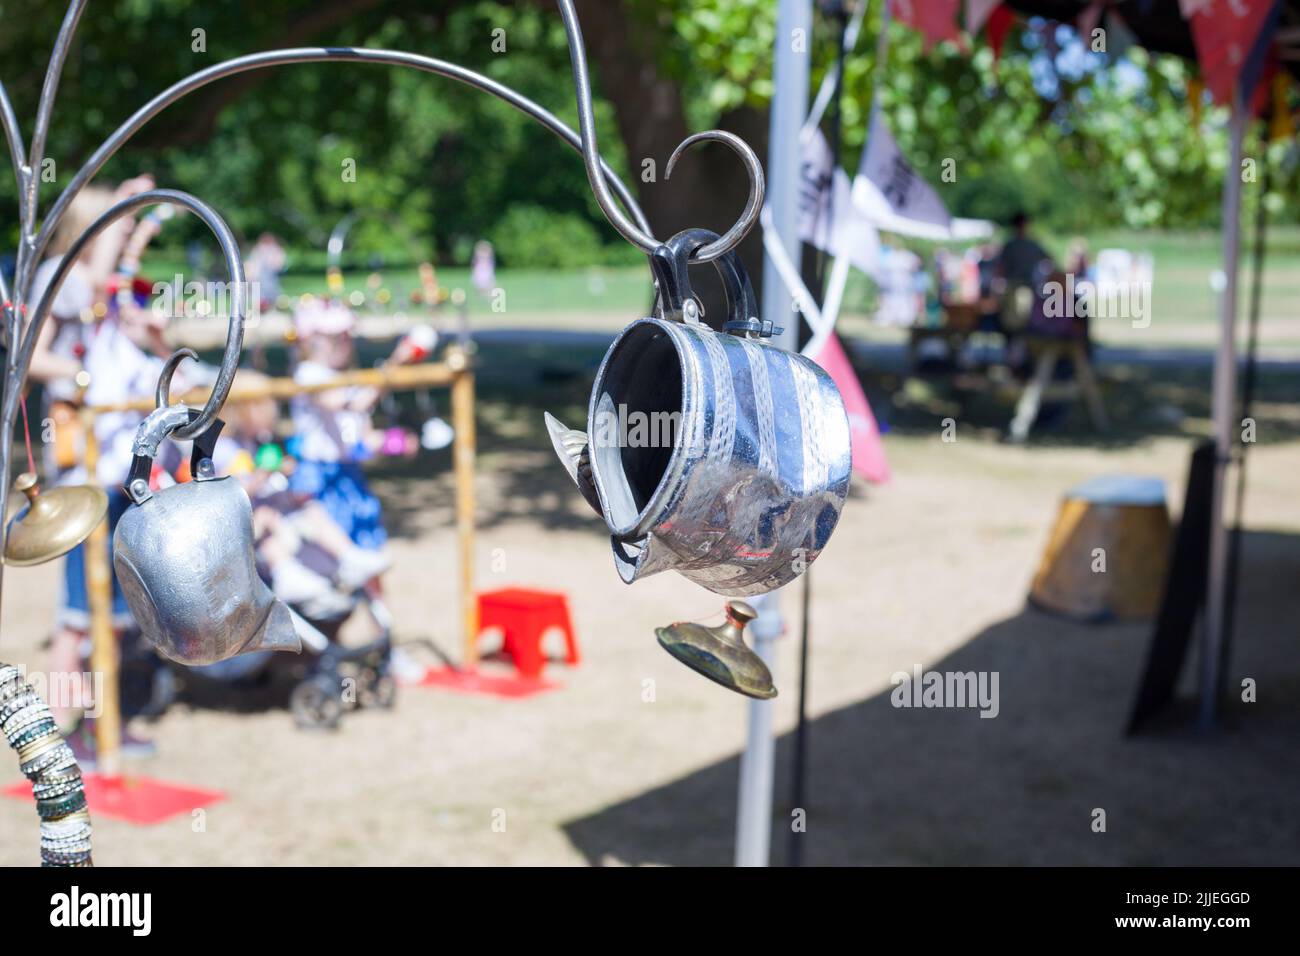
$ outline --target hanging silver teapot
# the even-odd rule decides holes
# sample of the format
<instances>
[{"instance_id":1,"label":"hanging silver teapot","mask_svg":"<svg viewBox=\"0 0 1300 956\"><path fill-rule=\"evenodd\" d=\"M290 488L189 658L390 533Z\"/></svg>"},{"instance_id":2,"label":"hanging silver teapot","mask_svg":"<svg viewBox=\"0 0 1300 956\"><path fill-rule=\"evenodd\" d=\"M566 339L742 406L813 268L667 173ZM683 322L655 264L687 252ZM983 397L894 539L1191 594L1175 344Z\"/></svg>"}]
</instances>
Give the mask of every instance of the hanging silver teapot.
<instances>
[{"instance_id":1,"label":"hanging silver teapot","mask_svg":"<svg viewBox=\"0 0 1300 956\"><path fill-rule=\"evenodd\" d=\"M180 404L158 408L140 424L133 448L134 460L125 490L133 502L120 519L113 537L114 566L123 594L145 638L163 657L187 665L210 664L256 650L301 650L287 606L275 598L256 572L251 507L247 494L233 477L216 477L211 458L222 422L218 419L195 439L191 460L192 481L151 492L148 476L162 438L199 417L197 412Z\"/></svg>"},{"instance_id":2,"label":"hanging silver teapot","mask_svg":"<svg viewBox=\"0 0 1300 956\"><path fill-rule=\"evenodd\" d=\"M850 486L851 438L844 404L831 378L811 360L763 342L774 330L759 320L752 288L735 252L714 260L728 298L729 316L720 333L701 323L701 308L690 287L686 266L693 251L718 236L705 230L688 230L668 241L650 257L658 288L657 317L633 321L615 338L598 371L590 399L587 432L568 429L548 414L545 418L555 449L582 493L608 524L618 574L627 582L671 568L711 591L728 596L758 595L778 588L801 574L822 551L836 525Z\"/></svg>"}]
</instances>

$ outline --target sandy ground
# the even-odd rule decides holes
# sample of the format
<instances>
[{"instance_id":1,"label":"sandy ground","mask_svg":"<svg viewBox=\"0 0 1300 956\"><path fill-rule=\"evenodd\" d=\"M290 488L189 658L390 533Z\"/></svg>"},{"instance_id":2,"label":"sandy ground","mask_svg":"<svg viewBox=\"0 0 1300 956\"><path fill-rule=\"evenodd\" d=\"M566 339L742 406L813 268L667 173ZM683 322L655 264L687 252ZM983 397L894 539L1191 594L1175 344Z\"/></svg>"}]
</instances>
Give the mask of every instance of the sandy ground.
<instances>
[{"instance_id":1,"label":"sandy ground","mask_svg":"<svg viewBox=\"0 0 1300 956\"><path fill-rule=\"evenodd\" d=\"M1137 740L1121 736L1150 634L1146 624L1081 625L1025 609L1025 594L1063 490L1095 473L1130 472L1164 477L1175 509L1181 502L1189 440L1169 437L1101 446L1006 447L968 433L945 445L934 427L889 436L894 482L883 488L856 487L835 537L813 571L810 756L804 853L809 864L1300 863L1300 655L1295 654L1300 597L1300 511L1295 496L1300 440L1261 445L1251 458L1241 619L1229 687L1254 677L1260 700L1231 706L1227 728L1205 737L1190 732L1185 712ZM95 857L104 865L287 864L728 864L733 852L738 755L744 744L747 702L687 670L657 647L652 629L675 619L720 619L721 600L669 573L625 587L612 566L607 541L535 431L498 451L486 440L478 476L481 521L476 570L481 589L516 584L564 590L571 602L584 660L579 668L549 667L562 689L518 701L405 688L394 712L351 712L336 733L299 731L283 708L241 713L179 705L140 732L156 737L160 753L130 770L227 792L197 827L188 813L151 828L95 819ZM442 459L434 478L395 478L379 483L395 535L389 590L399 640L426 636L457 653L451 487ZM914 667L998 671L1000 715L981 720L974 710L908 710L890 706L891 674ZM7 572L0 657L38 668L58 582L58 565ZM797 642L779 642L774 862L788 853L790 734L795 718ZM37 860L37 821L30 804L0 798L0 864L29 865ZM21 780L12 757L0 760L0 786ZM1091 830L1096 808L1106 810L1106 833Z\"/></svg>"}]
</instances>

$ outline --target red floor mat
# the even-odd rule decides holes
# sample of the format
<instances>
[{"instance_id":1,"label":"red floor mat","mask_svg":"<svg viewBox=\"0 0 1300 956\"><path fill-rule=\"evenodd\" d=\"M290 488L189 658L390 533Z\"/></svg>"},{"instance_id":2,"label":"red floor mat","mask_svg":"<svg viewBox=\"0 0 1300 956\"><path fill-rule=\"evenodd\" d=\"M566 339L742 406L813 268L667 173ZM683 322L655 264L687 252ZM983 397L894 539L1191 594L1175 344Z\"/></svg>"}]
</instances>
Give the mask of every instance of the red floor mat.
<instances>
[{"instance_id":1,"label":"red floor mat","mask_svg":"<svg viewBox=\"0 0 1300 956\"><path fill-rule=\"evenodd\" d=\"M429 667L422 679L412 686L429 687L473 694L483 694L507 698L520 698L559 688L563 685L538 678L526 678L513 673L489 674L474 670L458 670L448 667Z\"/></svg>"},{"instance_id":2,"label":"red floor mat","mask_svg":"<svg viewBox=\"0 0 1300 956\"><path fill-rule=\"evenodd\" d=\"M185 814L225 799L225 793L166 782L138 775L103 776L97 773L87 773L84 777L88 808L92 818L103 817L143 825L156 824L180 814ZM26 781L4 788L3 795L18 799L32 800L31 786Z\"/></svg>"}]
</instances>

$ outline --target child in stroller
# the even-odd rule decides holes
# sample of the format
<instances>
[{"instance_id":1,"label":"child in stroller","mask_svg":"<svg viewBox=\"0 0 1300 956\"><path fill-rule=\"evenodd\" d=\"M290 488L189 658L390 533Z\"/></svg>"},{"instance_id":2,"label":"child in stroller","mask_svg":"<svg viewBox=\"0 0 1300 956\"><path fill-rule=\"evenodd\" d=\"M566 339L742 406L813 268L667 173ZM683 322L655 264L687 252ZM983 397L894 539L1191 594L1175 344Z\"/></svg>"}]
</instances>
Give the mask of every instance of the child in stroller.
<instances>
[{"instance_id":1,"label":"child in stroller","mask_svg":"<svg viewBox=\"0 0 1300 956\"><path fill-rule=\"evenodd\" d=\"M216 466L219 472L237 477L252 503L259 571L277 596L312 620L330 620L351 611L353 594L375 581L390 565L385 551L363 548L354 543L319 501L308 493L291 490L290 484L296 463L274 439L278 413L275 401L269 397L238 399L239 389L253 390L266 381L259 373L243 369L236 380L235 395L228 406L229 430L218 443Z\"/></svg>"},{"instance_id":2,"label":"child in stroller","mask_svg":"<svg viewBox=\"0 0 1300 956\"><path fill-rule=\"evenodd\" d=\"M218 442L214 462L219 473L232 475L248 493L252 507L258 572L275 594L291 608L306 654L297 661L267 652L251 653L203 667L169 668L151 684L143 713L160 713L177 694L176 677L196 682L246 683L263 677L270 667L289 667L297 681L288 701L299 726L335 727L346 705L391 707L396 689L391 674L391 619L378 594L377 579L390 565L385 551L358 548L314 497L290 490L288 479L295 464L276 441L277 405L271 397L241 399L238 394L265 384L265 378L253 370L240 370L226 410L229 426ZM363 604L379 636L360 647L346 647L337 640L342 625Z\"/></svg>"}]
</instances>

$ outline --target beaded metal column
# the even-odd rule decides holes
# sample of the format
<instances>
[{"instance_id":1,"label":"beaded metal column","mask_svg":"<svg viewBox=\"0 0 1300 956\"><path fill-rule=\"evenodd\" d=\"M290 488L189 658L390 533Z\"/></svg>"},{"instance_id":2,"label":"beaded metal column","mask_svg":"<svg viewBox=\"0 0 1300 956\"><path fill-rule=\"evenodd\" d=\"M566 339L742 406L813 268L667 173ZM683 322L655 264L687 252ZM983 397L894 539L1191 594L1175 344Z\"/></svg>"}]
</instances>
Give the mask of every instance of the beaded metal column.
<instances>
[{"instance_id":1,"label":"beaded metal column","mask_svg":"<svg viewBox=\"0 0 1300 956\"><path fill-rule=\"evenodd\" d=\"M40 823L42 864L46 866L91 866L91 826L81 772L72 751L60 734L49 708L17 667L0 663L0 726L10 747L17 752L22 772L31 781Z\"/></svg>"}]
</instances>

